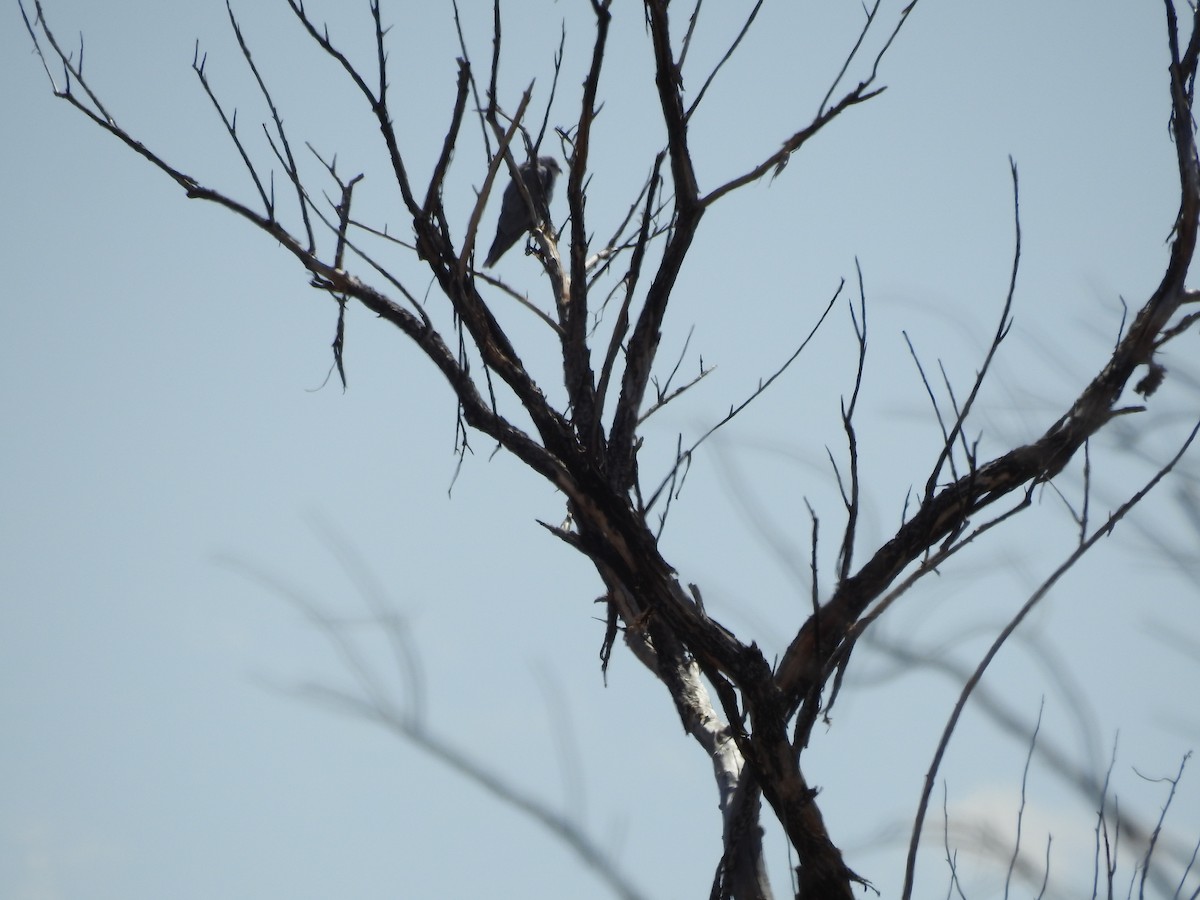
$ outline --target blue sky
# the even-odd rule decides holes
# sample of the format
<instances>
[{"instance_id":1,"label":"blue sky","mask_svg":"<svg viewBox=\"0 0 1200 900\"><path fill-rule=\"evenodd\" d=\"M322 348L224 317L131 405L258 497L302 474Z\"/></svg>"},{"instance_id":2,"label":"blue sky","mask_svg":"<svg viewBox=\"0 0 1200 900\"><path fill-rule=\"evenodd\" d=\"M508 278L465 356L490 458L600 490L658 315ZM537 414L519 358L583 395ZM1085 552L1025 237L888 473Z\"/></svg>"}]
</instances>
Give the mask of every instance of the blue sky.
<instances>
[{"instance_id":1,"label":"blue sky","mask_svg":"<svg viewBox=\"0 0 1200 900\"><path fill-rule=\"evenodd\" d=\"M665 692L625 654L601 681L595 574L535 523L563 519L561 497L478 437L456 481L452 394L395 331L358 310L349 315L347 393L326 382L336 310L279 247L221 210L186 201L179 189L51 95L12 3L0 35L5 287L0 509L0 896L22 899L191 897L612 896L569 852L523 818L394 736L303 695L304 685L353 686L337 655L286 594L300 591L346 625L407 703L415 687L392 669L361 589L364 572L380 585L420 648L428 727L588 829L648 898L703 895L719 853L719 820L708 760L682 735ZM1121 297L1136 308L1161 276L1177 199L1167 116L1165 29L1159 4L921 3L881 70L886 93L850 113L795 156L781 177L731 195L708 214L673 301L661 358L673 362L694 325L684 371L716 365L705 382L647 423L642 475L656 483L680 435L692 440L791 354L841 280L863 267L872 335L859 423L866 494L858 559L887 538L938 450L938 432L902 335L965 391L1001 312L1013 251L1011 156L1020 169L1023 254L1011 331L974 423L986 455L1041 433L1103 363L1121 322ZM1031 725L1045 696L1042 736L1103 768L1119 732L1114 780L1123 806L1152 822L1165 798L1163 777L1197 744L1198 538L1179 501L1197 471L1191 464L1066 578L997 660L985 683ZM841 516L825 447L839 455L838 401L851 387L855 349L844 306L777 386L700 454L663 537L667 557L735 632L778 654L807 608L808 500L821 516L827 590ZM247 199L253 190L188 67L198 38L216 88L252 133L262 116L219 3L49 0L46 11L63 39L84 32L88 75L118 120L186 172ZM830 728L815 735L805 768L849 862L891 897L901 882L902 837L881 833L907 821L957 686L862 647ZM754 164L812 116L862 15L856 2L768 5L691 128L701 183L711 188ZM971 666L1003 623L1072 548L1075 532L1061 501L1043 490L1033 508L899 602L880 632ZM362 213L404 235L407 227L362 103L299 32L284 3L235 5L292 132L367 177L358 190ZM637 8L616 13L589 210L602 236L623 212L662 138L648 87L649 50ZM389 7L396 118L419 183L439 149L458 51L447 9ZM1148 411L1092 446L1094 517L1117 505L1172 453L1196 417L1189 335L1164 355L1172 375ZM502 91L510 107L535 77L535 108L544 103L561 23L567 23L566 65L551 124L571 122L590 44L587 3L540 3L507 7ZM944 765L952 817L1012 831L1025 747L970 711ZM1054 832L1054 874L1090 876L1094 810L1034 762L1025 835L1037 847ZM499 314L550 395L558 391L552 335L527 311L498 299ZM476 130L468 129L453 168L447 204L462 226L485 170ZM688 86L723 49L737 15L706 7ZM1200 831L1200 775L1186 773L1169 820L1187 847ZM369 52L369 16L311 3L350 52ZM471 50L481 68L490 51L487 4L464 2ZM548 306L535 263L512 252L498 270ZM920 872L929 890L944 890L942 849L930 838ZM995 869L972 861L973 897L992 896ZM398 252L389 258L419 294L429 279ZM786 855L771 835L776 890L785 893ZM1055 483L1077 501L1078 465Z\"/></svg>"}]
</instances>

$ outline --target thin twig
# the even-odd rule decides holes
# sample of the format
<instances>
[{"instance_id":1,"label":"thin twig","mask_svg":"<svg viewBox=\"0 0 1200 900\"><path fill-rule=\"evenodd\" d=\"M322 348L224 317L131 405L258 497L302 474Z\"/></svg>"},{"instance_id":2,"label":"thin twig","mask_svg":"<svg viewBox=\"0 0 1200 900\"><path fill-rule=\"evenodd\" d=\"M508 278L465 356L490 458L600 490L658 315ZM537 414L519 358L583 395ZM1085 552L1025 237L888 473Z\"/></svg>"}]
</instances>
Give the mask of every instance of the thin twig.
<instances>
[{"instance_id":1,"label":"thin twig","mask_svg":"<svg viewBox=\"0 0 1200 900\"><path fill-rule=\"evenodd\" d=\"M976 376L968 397L961 410L926 483L926 499L932 496L943 465L950 458L952 466L953 444L973 406L1000 345L1011 329L1012 322L1011 315L1021 254L1021 235L1019 181L1016 164L1010 156L1009 160L1013 193L1014 244L1009 284L999 322L982 364Z\"/></svg>"},{"instance_id":2,"label":"thin twig","mask_svg":"<svg viewBox=\"0 0 1200 900\"><path fill-rule=\"evenodd\" d=\"M685 119L689 120L697 108L721 69L733 55L751 27L763 4L764 0L757 0L735 38L722 57L714 67L704 82L700 90L685 112ZM686 53L687 43L690 39L695 17L689 25L688 35L685 41L685 46L678 65L681 70L683 66L683 57Z\"/></svg>"},{"instance_id":3,"label":"thin twig","mask_svg":"<svg viewBox=\"0 0 1200 900\"><path fill-rule=\"evenodd\" d=\"M784 373L806 348L818 331L836 302L844 285L844 280L839 285L826 307L809 333L793 353L765 380L761 380L756 388L740 403L730 408L729 412L707 430L681 455L677 454L676 461L651 496L646 508L651 509L661 492L668 482L673 480L679 468L685 461L689 461L696 450L716 432L731 421L765 392Z\"/></svg>"},{"instance_id":4,"label":"thin twig","mask_svg":"<svg viewBox=\"0 0 1200 900\"><path fill-rule=\"evenodd\" d=\"M1004 887L1004 899L1008 899L1012 876L1019 858L1027 796L1027 791L1029 770L1036 746L1044 711L1045 697L1043 696L1040 703L1036 724L1030 736L1027 754L1021 780L1019 809L1017 814L1016 829L1013 851L1006 872Z\"/></svg>"}]
</instances>

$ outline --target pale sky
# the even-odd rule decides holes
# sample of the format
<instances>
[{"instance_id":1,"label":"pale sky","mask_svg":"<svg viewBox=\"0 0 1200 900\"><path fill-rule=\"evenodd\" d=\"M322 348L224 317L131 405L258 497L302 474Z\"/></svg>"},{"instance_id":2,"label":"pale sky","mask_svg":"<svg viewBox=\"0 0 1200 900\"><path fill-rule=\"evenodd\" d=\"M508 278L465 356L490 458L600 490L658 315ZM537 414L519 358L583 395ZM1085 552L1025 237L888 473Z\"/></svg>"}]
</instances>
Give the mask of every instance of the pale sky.
<instances>
[{"instance_id":1,"label":"pale sky","mask_svg":"<svg viewBox=\"0 0 1200 900\"><path fill-rule=\"evenodd\" d=\"M326 380L337 310L291 258L248 224L197 202L52 95L13 3L0 30L4 295L0 510L0 897L16 900L198 900L202 898L611 897L611 892L541 828L399 738L296 692L311 684L353 690L353 675L288 593L301 593L359 638L401 707L417 701L432 732L584 827L646 898L705 897L719 856L720 822L709 760L681 731L665 690L620 649L603 684L595 571L536 523L564 518L556 492L477 436L456 482L452 393L396 330L357 309L348 317L348 392ZM1161 277L1177 203L1161 3L921 2L880 70L887 91L819 134L774 181L750 186L709 211L673 299L660 361L665 375L694 326L682 371L716 365L709 378L647 423L642 478L657 485L680 436L689 444L794 351L841 280L864 269L871 343L858 422L865 495L857 558L862 562L900 523L907 490L923 486L941 438L903 336L964 395L1000 316L1014 248L1010 155L1019 167L1023 250L1011 331L971 428L985 458L1042 433L1102 365L1121 325L1121 298L1136 309ZM1195 699L1200 641L1200 534L1185 514L1199 469L1194 457L1050 594L993 665L983 684L1031 727L1045 698L1040 740L1064 749L1082 770L1103 769L1120 734L1112 781L1123 808L1152 826L1167 793L1161 782L1200 741ZM826 594L843 516L825 448L843 460L838 404L852 386L855 348L844 303L792 370L697 458L662 538L667 560L702 589L710 612L771 656L781 652L808 609L809 501L820 516ZM52 26L72 47L83 32L87 73L116 119L185 172L249 201L254 190L189 67L198 38L210 79L266 165L261 108L219 2L45 0ZM914 802L959 684L861 646L829 728L816 730L804 768L849 865L895 896ZM861 21L857 0L770 4L691 125L700 180L709 189L750 167L811 119ZM1059 495L1042 489L1033 507L924 582L883 618L880 634L969 669L1010 616L1072 549L1077 532ZM292 135L367 176L356 194L362 216L404 237L409 228L362 100L300 31L284 2L234 4ZM599 238L611 233L664 139L653 106L648 43L637 5L617 3L588 210ZM395 118L417 183L425 183L448 117L458 52L447 4L388 4ZM1170 377L1143 413L1092 444L1093 523L1140 486L1195 424L1197 373L1189 334L1163 355ZM533 78L539 119L563 22L568 42L552 126L572 123L591 44L588 3L507 3L501 89L510 109ZM943 766L952 827L985 822L1011 842L1026 747L972 706ZM1079 798L1035 758L1023 835L1039 861L1049 832L1061 896L1090 896L1095 799ZM538 380L559 396L553 335L518 305L497 297L497 310ZM363 585L378 583L420 650L421 684L394 670ZM695 91L736 30L743 3L706 6L685 83ZM451 168L448 204L459 237L486 165L472 122ZM346 50L371 63L367 4L310 2ZM1200 833L1200 771L1186 771L1166 823L1187 853ZM961 840L960 872L973 898L997 896L1003 881ZM490 4L466 0L467 42L481 74L490 55ZM918 895L944 895L947 874L939 833L926 836ZM546 281L517 249L497 269L548 308ZM399 250L387 258L419 297L430 280ZM777 834L769 837L775 891L786 897L788 859ZM1054 485L1077 505L1083 468L1076 463ZM449 314L434 293L426 301L440 324Z\"/></svg>"}]
</instances>

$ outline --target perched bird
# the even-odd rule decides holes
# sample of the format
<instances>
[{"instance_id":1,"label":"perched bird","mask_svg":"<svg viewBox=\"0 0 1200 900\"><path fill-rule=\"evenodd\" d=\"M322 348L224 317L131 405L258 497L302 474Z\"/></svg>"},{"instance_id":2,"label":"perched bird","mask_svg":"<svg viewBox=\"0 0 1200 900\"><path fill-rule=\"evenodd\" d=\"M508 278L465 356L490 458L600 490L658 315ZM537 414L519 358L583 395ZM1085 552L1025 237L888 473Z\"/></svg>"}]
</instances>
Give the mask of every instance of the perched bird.
<instances>
[{"instance_id":1,"label":"perched bird","mask_svg":"<svg viewBox=\"0 0 1200 900\"><path fill-rule=\"evenodd\" d=\"M533 215L515 180L510 180L503 195L496 236L489 251L484 265L489 268L527 232L533 229L537 223L537 217ZM551 199L555 179L561 171L559 164L552 156L542 156L535 163L531 161L521 166L519 171L535 208L539 210L547 207Z\"/></svg>"}]
</instances>

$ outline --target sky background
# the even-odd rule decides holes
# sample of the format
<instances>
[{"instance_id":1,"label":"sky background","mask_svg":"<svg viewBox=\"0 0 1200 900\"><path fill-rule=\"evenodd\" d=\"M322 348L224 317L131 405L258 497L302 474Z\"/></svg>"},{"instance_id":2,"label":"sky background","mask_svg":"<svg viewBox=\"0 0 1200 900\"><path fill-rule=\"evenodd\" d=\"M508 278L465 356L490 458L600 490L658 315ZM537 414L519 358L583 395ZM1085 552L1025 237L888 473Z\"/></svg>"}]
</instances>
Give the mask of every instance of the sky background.
<instances>
[{"instance_id":1,"label":"sky background","mask_svg":"<svg viewBox=\"0 0 1200 900\"><path fill-rule=\"evenodd\" d=\"M3 326L0 463L0 897L24 900L613 896L560 842L397 736L316 700L307 685L353 690L353 677L297 597L337 620L405 708L420 708L429 730L584 827L646 898L705 897L720 850L720 822L709 762L680 729L665 691L623 651L602 682L596 574L535 522L563 520L561 496L480 438L458 472L451 391L394 329L357 309L348 316L348 392L327 379L337 309L276 244L221 209L199 203L53 96L12 2L0 28ZM796 155L781 176L732 194L707 213L663 330L662 369L717 367L700 385L646 423L641 473L654 486L674 455L780 365L806 335L841 281L864 271L871 343L858 419L864 492L859 561L889 537L937 454L940 434L903 336L964 395L999 319L1014 254L1011 156L1020 170L1022 254L1011 329L971 429L985 459L1043 432L1103 364L1121 325L1123 300L1136 309L1161 278L1178 199L1168 119L1166 34L1161 4L922 2L880 69L886 93L849 113ZM1193 459L1061 582L995 661L983 686L1030 730L1044 701L1039 743L1060 748L1082 772L1103 772L1117 744L1111 782L1123 809L1153 825L1181 759L1199 744L1200 549ZM1083 470L1077 462L1035 497L1034 507L926 580L881 620L876 643L858 648L845 691L804 759L832 833L854 868L894 897L919 784L962 681L895 657L897 646L967 670L1039 583L1071 552L1078 533L1058 493L1079 505ZM703 591L710 612L772 657L782 651L808 608L809 502L821 518L822 590L827 595L842 516L826 449L843 460L838 403L851 390L856 348L844 302L786 376L698 456L662 537L666 558ZM86 73L120 123L186 173L250 202L254 190L189 67L197 40L213 84L265 167L264 112L219 2L47 0L47 16L66 44L85 36ZM692 122L700 185L708 190L751 167L812 118L862 20L858 2L770 3ZM355 212L403 237L410 231L366 107L279 1L234 4L298 150L305 140L362 181ZM998 896L1015 826L1026 743L971 706L941 770L968 897ZM588 210L600 238L618 223L664 140L654 105L650 49L636 4L616 4ZM423 185L442 142L460 52L447 4L385 4L395 118L414 182ZM1125 417L1091 446L1093 522L1117 505L1173 454L1197 417L1197 371L1190 334L1163 354L1171 375L1146 414ZM592 41L588 3L508 4L500 90L510 110L532 79L540 117L562 28L565 60L551 125L572 123ZM1048 833L1060 896L1090 896L1096 806L1034 759L1023 832L1039 866ZM561 397L553 335L525 309L497 296L498 315L550 397ZM738 28L748 3L706 4L684 81L694 92ZM460 238L486 166L477 127L468 122L447 183L447 205ZM395 668L370 613L375 584L419 649L420 683ZM368 5L309 3L353 58L372 62ZM1186 771L1166 822L1185 859L1200 832L1200 772ZM480 73L490 55L490 4L463 0L466 39ZM546 284L535 263L512 250L497 271L548 309ZM946 890L940 835L929 835L918 874L926 896ZM430 279L398 248L380 252L419 297ZM776 892L787 895L784 844L768 835ZM981 824L1002 838L991 859L971 853ZM427 304L440 325L450 321L434 290Z\"/></svg>"}]
</instances>

